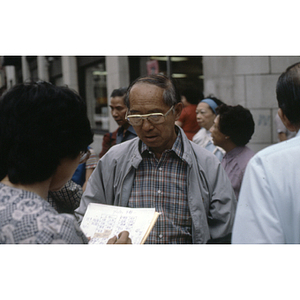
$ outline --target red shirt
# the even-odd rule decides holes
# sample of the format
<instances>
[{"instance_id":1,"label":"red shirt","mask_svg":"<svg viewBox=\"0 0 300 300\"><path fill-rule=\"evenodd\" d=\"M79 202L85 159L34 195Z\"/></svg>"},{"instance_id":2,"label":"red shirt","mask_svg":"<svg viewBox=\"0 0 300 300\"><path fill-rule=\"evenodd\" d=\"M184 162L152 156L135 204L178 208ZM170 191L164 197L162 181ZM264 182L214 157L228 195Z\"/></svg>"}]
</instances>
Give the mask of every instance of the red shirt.
<instances>
[{"instance_id":1,"label":"red shirt","mask_svg":"<svg viewBox=\"0 0 300 300\"><path fill-rule=\"evenodd\" d=\"M177 120L183 123L182 124L181 128L182 128L189 139L190 140L192 140L193 136L199 131L201 127L198 124L196 118L196 112L197 104L192 104L183 108L179 119Z\"/></svg>"}]
</instances>

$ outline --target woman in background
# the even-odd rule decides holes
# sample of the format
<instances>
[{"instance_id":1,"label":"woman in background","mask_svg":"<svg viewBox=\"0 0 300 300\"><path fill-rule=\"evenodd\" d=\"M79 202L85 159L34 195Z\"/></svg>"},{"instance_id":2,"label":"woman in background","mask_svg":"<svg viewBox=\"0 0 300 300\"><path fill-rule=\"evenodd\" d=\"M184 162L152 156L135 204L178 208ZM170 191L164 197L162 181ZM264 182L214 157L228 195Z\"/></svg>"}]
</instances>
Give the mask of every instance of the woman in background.
<instances>
[{"instance_id":1,"label":"woman in background","mask_svg":"<svg viewBox=\"0 0 300 300\"><path fill-rule=\"evenodd\" d=\"M211 136L214 144L223 148L226 152L221 163L225 170L231 182L237 199L238 199L240 189L245 170L249 160L250 160L255 153L246 146L253 134L255 125L251 112L240 105L234 106L228 106L224 104L218 107L216 111L218 115L215 119L213 127L211 129Z\"/></svg>"},{"instance_id":2,"label":"woman in background","mask_svg":"<svg viewBox=\"0 0 300 300\"><path fill-rule=\"evenodd\" d=\"M216 155L216 156L221 162L225 152L223 149L213 144L211 136L210 129L213 125L216 114L216 108L224 102L215 97L210 96L202 100L201 100L197 106L196 113L198 125L202 128L193 136L193 141L206 149Z\"/></svg>"}]
</instances>

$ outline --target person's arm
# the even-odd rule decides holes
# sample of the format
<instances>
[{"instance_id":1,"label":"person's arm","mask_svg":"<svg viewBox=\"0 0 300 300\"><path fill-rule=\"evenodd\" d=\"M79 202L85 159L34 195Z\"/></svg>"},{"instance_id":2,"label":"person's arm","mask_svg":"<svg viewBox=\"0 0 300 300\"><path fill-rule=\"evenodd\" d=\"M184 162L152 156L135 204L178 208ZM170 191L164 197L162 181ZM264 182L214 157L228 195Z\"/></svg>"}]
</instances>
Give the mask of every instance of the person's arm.
<instances>
[{"instance_id":1,"label":"person's arm","mask_svg":"<svg viewBox=\"0 0 300 300\"><path fill-rule=\"evenodd\" d=\"M255 155L249 162L246 169L239 196L237 210L233 230L232 239L232 243L238 244L243 243L284 243L284 238L280 224L278 215L275 207L272 193L272 189L269 184L267 173L263 166L261 159Z\"/></svg>"},{"instance_id":2,"label":"person's arm","mask_svg":"<svg viewBox=\"0 0 300 300\"><path fill-rule=\"evenodd\" d=\"M119 233L118 237L116 236L115 236L108 240L107 244L132 244L132 242L130 238L129 237L129 232L127 231L121 231L123 232Z\"/></svg>"},{"instance_id":3,"label":"person's arm","mask_svg":"<svg viewBox=\"0 0 300 300\"><path fill-rule=\"evenodd\" d=\"M230 233L231 235L235 214L237 201L236 200L235 194L230 181L223 167L217 157L210 152L205 150L197 145L192 144L196 155L199 175L200 181L197 183L200 188L200 196L202 193L200 200L203 201L207 214L207 218L209 229L210 239L209 243L217 243L221 242L225 243L230 242ZM191 179L195 177L197 177L196 174Z\"/></svg>"},{"instance_id":4,"label":"person's arm","mask_svg":"<svg viewBox=\"0 0 300 300\"><path fill-rule=\"evenodd\" d=\"M108 244L132 244L132 242L130 238L129 237L129 232L127 231L123 231L119 233L118 236L115 236L109 239L107 243ZM88 241L92 240L90 239L92 238L88 237Z\"/></svg>"},{"instance_id":5,"label":"person's arm","mask_svg":"<svg viewBox=\"0 0 300 300\"><path fill-rule=\"evenodd\" d=\"M224 169L219 162L209 172L208 178L209 180L211 192L211 198L209 206L209 210L208 221L210 233L211 238L210 243L218 242L226 243L230 243L231 236L232 230L235 214L237 201L230 181Z\"/></svg>"}]
</instances>

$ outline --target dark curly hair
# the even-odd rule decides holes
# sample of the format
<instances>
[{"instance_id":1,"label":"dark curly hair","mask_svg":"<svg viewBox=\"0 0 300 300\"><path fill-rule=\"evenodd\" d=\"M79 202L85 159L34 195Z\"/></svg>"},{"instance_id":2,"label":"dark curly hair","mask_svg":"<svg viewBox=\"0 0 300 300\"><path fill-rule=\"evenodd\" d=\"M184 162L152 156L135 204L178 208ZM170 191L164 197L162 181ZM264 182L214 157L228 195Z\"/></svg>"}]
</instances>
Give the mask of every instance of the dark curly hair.
<instances>
[{"instance_id":1,"label":"dark curly hair","mask_svg":"<svg viewBox=\"0 0 300 300\"><path fill-rule=\"evenodd\" d=\"M238 146L243 146L247 144L250 140L254 132L255 124L251 112L245 108L240 105L234 106L224 104L216 108L217 115L219 116L219 130L225 135L229 136L233 143Z\"/></svg>"},{"instance_id":2,"label":"dark curly hair","mask_svg":"<svg viewBox=\"0 0 300 300\"><path fill-rule=\"evenodd\" d=\"M15 184L30 184L44 181L53 176L62 158L76 158L81 151L86 151L88 145L92 143L93 139L93 135L87 115L86 110L86 106L83 100L78 94L67 87L56 87L49 82L41 82L19 84L13 87L0 98L0 180L8 175L10 181Z\"/></svg>"}]
</instances>

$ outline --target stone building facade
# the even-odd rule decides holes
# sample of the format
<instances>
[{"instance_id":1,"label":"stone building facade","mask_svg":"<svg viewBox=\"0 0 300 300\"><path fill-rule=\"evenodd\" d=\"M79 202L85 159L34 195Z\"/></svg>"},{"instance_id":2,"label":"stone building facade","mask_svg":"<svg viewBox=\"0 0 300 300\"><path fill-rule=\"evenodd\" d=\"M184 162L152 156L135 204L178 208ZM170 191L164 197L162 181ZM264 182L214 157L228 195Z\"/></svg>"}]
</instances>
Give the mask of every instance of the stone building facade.
<instances>
[{"instance_id":1,"label":"stone building facade","mask_svg":"<svg viewBox=\"0 0 300 300\"><path fill-rule=\"evenodd\" d=\"M248 146L256 152L272 144L277 142L277 136L274 119L278 109L276 97L276 84L279 76L286 68L296 62L300 62L300 56L285 57L257 56L211 56L213 57L203 56L204 90L205 95L212 93L228 104L235 105L239 104L249 109L253 115L255 123L255 131Z\"/></svg>"}]
</instances>

